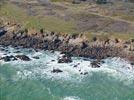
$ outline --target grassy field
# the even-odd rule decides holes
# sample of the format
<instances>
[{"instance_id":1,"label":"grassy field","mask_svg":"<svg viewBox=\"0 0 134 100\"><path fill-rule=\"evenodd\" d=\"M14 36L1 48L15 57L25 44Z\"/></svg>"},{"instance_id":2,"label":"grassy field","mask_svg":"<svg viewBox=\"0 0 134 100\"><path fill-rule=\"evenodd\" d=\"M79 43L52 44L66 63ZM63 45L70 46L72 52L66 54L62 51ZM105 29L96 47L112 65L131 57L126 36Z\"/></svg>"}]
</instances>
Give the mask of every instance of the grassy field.
<instances>
[{"instance_id":1,"label":"grassy field","mask_svg":"<svg viewBox=\"0 0 134 100\"><path fill-rule=\"evenodd\" d=\"M110 39L115 39L115 38L123 40L129 40L134 39L134 34L131 33L129 34L115 33L110 33L100 32L94 33L96 32L89 32L85 33L89 41L93 41L92 40L94 37L98 37L96 38L99 39L101 41L106 40L112 38Z\"/></svg>"},{"instance_id":2,"label":"grassy field","mask_svg":"<svg viewBox=\"0 0 134 100\"><path fill-rule=\"evenodd\" d=\"M73 21L64 21L64 20L49 16L40 17L38 16L31 16L27 15L26 11L12 4L7 4L3 6L2 7L0 11L0 16L8 19L12 21L12 22L16 22L20 23L26 28L34 28L38 30L42 28L46 29L47 30L61 32L68 32L72 33L75 32L75 23L74 25Z\"/></svg>"},{"instance_id":3,"label":"grassy field","mask_svg":"<svg viewBox=\"0 0 134 100\"><path fill-rule=\"evenodd\" d=\"M68 5L68 11L72 14L71 17L76 20L70 20L66 21L63 19L57 17L51 16L39 15L45 10L38 10L39 9L37 6L37 10L34 10L37 11L38 15L34 16L28 15L26 9L21 8L13 4L9 4L9 3L2 6L2 8L0 10L0 17L8 19L9 21L22 24L23 27L24 25L24 28L33 29L39 30L43 28L44 29L51 31L61 32L66 33L73 34L77 34L82 31L80 30L82 29L75 29L77 28L76 21L82 20L84 19L88 21L90 19L98 17L104 17L102 16L97 15L93 13L88 12L90 13L83 12L88 6L89 5L83 6L83 4L79 5L71 5L73 4ZM89 40L92 40L93 37L96 37L100 39L100 40L104 40L108 38L119 38L125 40L132 39L134 38L134 34L132 33L128 34L130 33L124 34L126 33L115 33L117 32L110 33L106 33L102 31L102 32L97 31L97 32L86 31L84 32ZM111 20L107 18L106 19L106 25L104 24L100 25L102 26L106 26L109 20L110 20L109 24L110 23L112 19ZM57 8L60 10L55 9L55 11L60 13L61 14L64 10ZM128 19L128 18L132 20L133 22L133 16L131 16L129 17L124 15L124 18ZM63 0L51 0L54 2L61 1L65 1ZM67 1L69 0L64 0ZM91 24L93 23L88 23ZM42 9L41 7L40 9ZM85 21L84 23L86 23Z\"/></svg>"}]
</instances>

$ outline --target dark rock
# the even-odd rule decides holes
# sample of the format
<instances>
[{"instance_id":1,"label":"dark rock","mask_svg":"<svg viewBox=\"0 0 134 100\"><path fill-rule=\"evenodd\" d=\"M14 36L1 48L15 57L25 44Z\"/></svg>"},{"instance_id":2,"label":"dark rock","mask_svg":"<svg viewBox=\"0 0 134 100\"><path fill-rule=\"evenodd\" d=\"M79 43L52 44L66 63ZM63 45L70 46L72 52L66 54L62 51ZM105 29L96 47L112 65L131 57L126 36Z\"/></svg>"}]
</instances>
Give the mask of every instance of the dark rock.
<instances>
[{"instance_id":1,"label":"dark rock","mask_svg":"<svg viewBox=\"0 0 134 100\"><path fill-rule=\"evenodd\" d=\"M53 53L56 51L52 50L49 52Z\"/></svg>"},{"instance_id":2,"label":"dark rock","mask_svg":"<svg viewBox=\"0 0 134 100\"><path fill-rule=\"evenodd\" d=\"M72 67L78 67L79 64L80 66L80 63L77 64Z\"/></svg>"},{"instance_id":3,"label":"dark rock","mask_svg":"<svg viewBox=\"0 0 134 100\"><path fill-rule=\"evenodd\" d=\"M100 67L100 63L98 61L95 61L91 62L92 69L93 68L99 68Z\"/></svg>"},{"instance_id":4,"label":"dark rock","mask_svg":"<svg viewBox=\"0 0 134 100\"><path fill-rule=\"evenodd\" d=\"M131 62L131 65L134 65L134 62Z\"/></svg>"},{"instance_id":5,"label":"dark rock","mask_svg":"<svg viewBox=\"0 0 134 100\"><path fill-rule=\"evenodd\" d=\"M15 57L21 60L26 61L30 61L31 60L28 56L24 55L16 55Z\"/></svg>"},{"instance_id":6,"label":"dark rock","mask_svg":"<svg viewBox=\"0 0 134 100\"><path fill-rule=\"evenodd\" d=\"M37 56L32 57L35 59L39 59L39 57Z\"/></svg>"},{"instance_id":7,"label":"dark rock","mask_svg":"<svg viewBox=\"0 0 134 100\"><path fill-rule=\"evenodd\" d=\"M106 62L102 60L101 63L105 63Z\"/></svg>"},{"instance_id":8,"label":"dark rock","mask_svg":"<svg viewBox=\"0 0 134 100\"><path fill-rule=\"evenodd\" d=\"M78 67L78 65L74 65L73 67Z\"/></svg>"},{"instance_id":9,"label":"dark rock","mask_svg":"<svg viewBox=\"0 0 134 100\"><path fill-rule=\"evenodd\" d=\"M52 36L56 33L52 31L51 33L51 37Z\"/></svg>"},{"instance_id":10,"label":"dark rock","mask_svg":"<svg viewBox=\"0 0 134 100\"><path fill-rule=\"evenodd\" d=\"M83 75L89 74L88 73L88 72L84 72Z\"/></svg>"},{"instance_id":11,"label":"dark rock","mask_svg":"<svg viewBox=\"0 0 134 100\"><path fill-rule=\"evenodd\" d=\"M55 73L59 73L64 72L62 70L58 69L54 69L50 72Z\"/></svg>"},{"instance_id":12,"label":"dark rock","mask_svg":"<svg viewBox=\"0 0 134 100\"><path fill-rule=\"evenodd\" d=\"M21 53L21 51L16 51L13 53Z\"/></svg>"},{"instance_id":13,"label":"dark rock","mask_svg":"<svg viewBox=\"0 0 134 100\"><path fill-rule=\"evenodd\" d=\"M56 60L51 60L53 62Z\"/></svg>"},{"instance_id":14,"label":"dark rock","mask_svg":"<svg viewBox=\"0 0 134 100\"><path fill-rule=\"evenodd\" d=\"M53 40L54 42L54 44L56 44L60 42L61 42L61 40L57 38Z\"/></svg>"},{"instance_id":15,"label":"dark rock","mask_svg":"<svg viewBox=\"0 0 134 100\"><path fill-rule=\"evenodd\" d=\"M5 51L5 49L4 48L0 48L1 51Z\"/></svg>"},{"instance_id":16,"label":"dark rock","mask_svg":"<svg viewBox=\"0 0 134 100\"><path fill-rule=\"evenodd\" d=\"M116 38L115 41L115 43L119 43L119 39Z\"/></svg>"},{"instance_id":17,"label":"dark rock","mask_svg":"<svg viewBox=\"0 0 134 100\"><path fill-rule=\"evenodd\" d=\"M62 55L62 54L67 56L70 57L72 56L71 51L73 50L70 50L71 46L70 48L68 47L66 48L69 48L69 50L65 51L64 49L60 54ZM64 48L64 47L63 46L63 48Z\"/></svg>"},{"instance_id":18,"label":"dark rock","mask_svg":"<svg viewBox=\"0 0 134 100\"><path fill-rule=\"evenodd\" d=\"M83 75L87 75L89 73L87 72L82 72L79 74Z\"/></svg>"},{"instance_id":19,"label":"dark rock","mask_svg":"<svg viewBox=\"0 0 134 100\"><path fill-rule=\"evenodd\" d=\"M7 56L0 58L0 60L2 60L6 62L13 61L17 60L17 58L11 55L12 56Z\"/></svg>"},{"instance_id":20,"label":"dark rock","mask_svg":"<svg viewBox=\"0 0 134 100\"><path fill-rule=\"evenodd\" d=\"M72 61L71 57L64 54L62 55L60 55L62 56L58 58L58 63L71 63Z\"/></svg>"}]
</instances>

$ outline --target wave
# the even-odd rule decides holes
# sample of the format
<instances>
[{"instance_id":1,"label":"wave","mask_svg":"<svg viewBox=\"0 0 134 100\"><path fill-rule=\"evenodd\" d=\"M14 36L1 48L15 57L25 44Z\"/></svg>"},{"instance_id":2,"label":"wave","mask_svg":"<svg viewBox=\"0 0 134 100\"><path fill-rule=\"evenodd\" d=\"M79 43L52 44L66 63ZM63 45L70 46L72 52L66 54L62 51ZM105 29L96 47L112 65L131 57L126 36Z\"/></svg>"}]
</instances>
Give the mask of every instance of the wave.
<instances>
[{"instance_id":1,"label":"wave","mask_svg":"<svg viewBox=\"0 0 134 100\"><path fill-rule=\"evenodd\" d=\"M90 59L86 60L83 59L85 58L73 57L72 56L73 62L71 63L61 63L63 64L58 63L57 58L59 57L60 53L61 52L57 52L57 51L53 53L49 51L45 51L41 50L36 51L32 49L27 49L7 47L6 48L2 47L0 47L0 56L11 55L24 54L28 56L28 57L33 60L27 62L19 60L9 62L5 62L1 61L0 64L6 64L8 63L11 67L16 68L17 73L16 74L13 78L14 80L32 78L33 79L43 78L47 78L55 80L60 80L58 79L67 80L73 80L82 81L82 79L88 76L91 77L93 74L93 72L97 72L105 73L109 76L111 76L119 80L124 81L124 80L130 83L134 81L134 68L130 63L130 62L120 58L114 57L116 58L108 58L103 60L104 63L102 63L100 68L92 68L91 65L91 61ZM59 69L63 71L60 73L53 73L52 70L55 69ZM35 55L39 57L39 59L34 59ZM88 73L85 75L81 74L83 73ZM77 67L73 67L76 66L77 64Z\"/></svg>"},{"instance_id":2,"label":"wave","mask_svg":"<svg viewBox=\"0 0 134 100\"><path fill-rule=\"evenodd\" d=\"M80 98L73 96L69 96L67 97L66 97L60 100L82 100Z\"/></svg>"}]
</instances>

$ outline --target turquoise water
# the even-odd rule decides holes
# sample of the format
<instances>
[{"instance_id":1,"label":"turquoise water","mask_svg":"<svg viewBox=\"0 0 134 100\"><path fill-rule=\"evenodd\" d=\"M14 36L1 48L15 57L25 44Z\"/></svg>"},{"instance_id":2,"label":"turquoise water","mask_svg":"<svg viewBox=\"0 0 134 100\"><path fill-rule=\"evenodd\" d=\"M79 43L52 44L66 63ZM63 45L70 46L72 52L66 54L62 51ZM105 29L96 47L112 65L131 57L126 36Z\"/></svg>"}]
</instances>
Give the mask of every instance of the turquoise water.
<instances>
[{"instance_id":1,"label":"turquoise water","mask_svg":"<svg viewBox=\"0 0 134 100\"><path fill-rule=\"evenodd\" d=\"M2 56L3 54L14 55L17 53L13 53L18 50L21 51L19 54L25 54L33 60L29 62L20 61L20 60L16 61L6 62L1 61L0 64L0 100L134 100L134 70L132 69L127 69L127 67L131 67L130 64L118 58L114 58L108 59L105 60L105 64L103 64L101 68L94 69L90 67L90 61L85 61L81 58L73 58L73 63L67 64L58 64L56 60L59 54L58 52L54 53L42 51L36 52L32 50L24 49L14 49L10 47L5 49L9 51L1 51L0 55ZM64 71L62 72L64 73L51 73L52 68L59 68ZM79 70L88 72L88 74L86 75L81 75L79 71ZM72 67L76 64L76 63L80 63L80 64L77 69ZM41 58L39 59L32 59L33 56L38 56ZM54 59L55 61L53 62L50 61Z\"/></svg>"}]
</instances>

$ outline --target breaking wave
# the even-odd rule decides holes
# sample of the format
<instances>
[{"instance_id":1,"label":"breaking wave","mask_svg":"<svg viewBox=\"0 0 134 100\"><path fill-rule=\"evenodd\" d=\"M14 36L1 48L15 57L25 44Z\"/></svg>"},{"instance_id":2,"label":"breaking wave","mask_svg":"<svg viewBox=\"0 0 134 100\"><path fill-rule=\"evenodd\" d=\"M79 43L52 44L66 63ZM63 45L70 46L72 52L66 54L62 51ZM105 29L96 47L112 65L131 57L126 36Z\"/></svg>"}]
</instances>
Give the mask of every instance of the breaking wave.
<instances>
[{"instance_id":1,"label":"breaking wave","mask_svg":"<svg viewBox=\"0 0 134 100\"><path fill-rule=\"evenodd\" d=\"M33 60L29 61L23 61L19 60L8 62L6 62L0 61L0 64L3 65L8 63L10 66L16 68L16 75L12 77L15 80L31 78L37 79L44 78L56 80L62 79L63 80L76 80L80 82L86 77L89 76L93 76L91 75L95 72L99 72L107 74L109 76L115 77L114 78L122 81L127 80L127 82L132 83L134 80L134 68L130 63L130 62L120 58L108 58L103 60L103 63L101 63L101 67L99 68L92 68L91 65L91 59L86 59L77 57L73 57L73 62L71 63L58 63L57 59L60 54L60 52L57 52L57 51L53 53L49 51L45 51L41 50L36 51L32 49L26 49L18 48L6 47L6 48L1 46L0 49L0 56L2 57L8 55L13 55L22 54L26 55L31 59ZM64 72L58 73L53 73L52 70L55 69L59 69L63 71ZM39 57L39 59L34 59L34 57ZM83 73L88 73L85 75L81 74ZM76 66L78 67L73 67Z\"/></svg>"}]
</instances>

